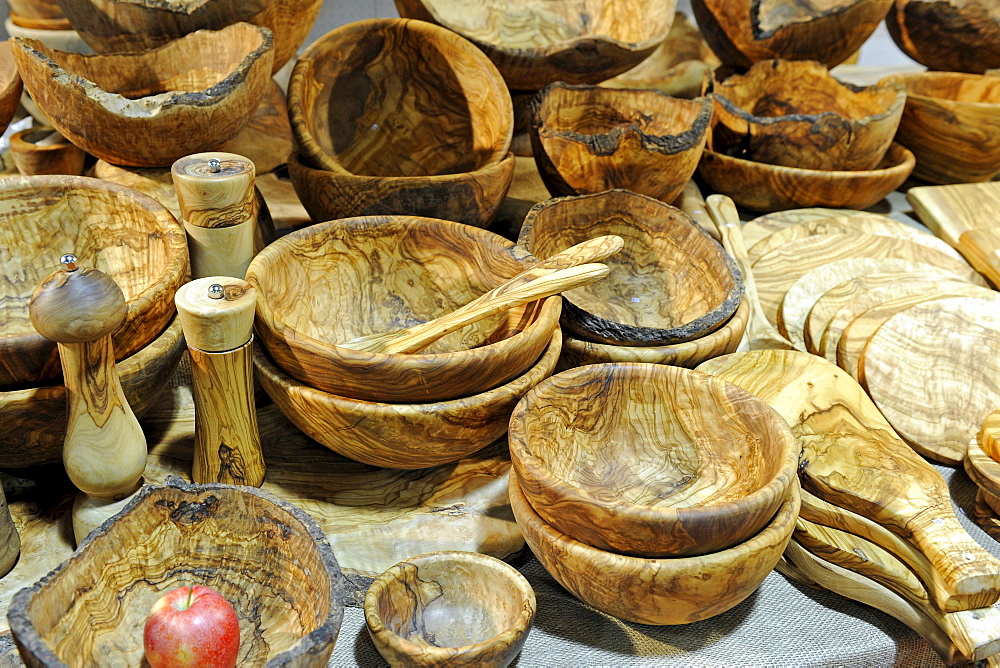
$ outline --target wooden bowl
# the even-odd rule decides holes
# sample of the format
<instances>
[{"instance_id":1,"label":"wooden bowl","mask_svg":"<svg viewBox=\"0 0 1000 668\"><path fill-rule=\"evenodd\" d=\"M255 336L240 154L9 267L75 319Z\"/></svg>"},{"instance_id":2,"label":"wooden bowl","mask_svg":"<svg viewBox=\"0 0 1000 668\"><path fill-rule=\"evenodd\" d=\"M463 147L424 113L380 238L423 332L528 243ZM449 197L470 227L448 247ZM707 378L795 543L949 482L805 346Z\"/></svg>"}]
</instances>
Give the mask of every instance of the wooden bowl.
<instances>
[{"instance_id":1,"label":"wooden bowl","mask_svg":"<svg viewBox=\"0 0 1000 668\"><path fill-rule=\"evenodd\" d=\"M540 91L532 104L530 135L533 155L540 174L549 191L557 196L594 193L616 188L623 188L667 202L674 201L694 173L706 141L713 103L706 97L690 100L674 98L655 90L614 89L594 86L570 86L557 82Z\"/></svg>"},{"instance_id":2,"label":"wooden bowl","mask_svg":"<svg viewBox=\"0 0 1000 668\"><path fill-rule=\"evenodd\" d=\"M260 350L255 350L254 363L260 383L284 415L308 436L337 453L365 464L389 468L418 469L454 462L485 447L506 433L511 413L522 396L553 372L561 350L561 331L556 328L545 351L535 364L522 375L505 384L485 392L443 402L415 404L369 402L331 394L300 383L285 374Z\"/></svg>"},{"instance_id":3,"label":"wooden bowl","mask_svg":"<svg viewBox=\"0 0 1000 668\"><path fill-rule=\"evenodd\" d=\"M577 337L614 345L650 346L671 345L700 338L721 326L735 311L744 296L741 272L719 244L680 210L663 202L625 190L615 190L597 194L553 199L535 205L525 218L518 242L538 258L544 259L592 237L611 234L624 238L624 249L605 261L612 271L604 280L564 293L563 326Z\"/></svg>"},{"instance_id":4,"label":"wooden bowl","mask_svg":"<svg viewBox=\"0 0 1000 668\"><path fill-rule=\"evenodd\" d=\"M414 666L471 665L505 667L519 654L531 628L536 610L535 594L529 582L513 567L493 557L474 552L442 551L415 556L395 565L376 578L367 591L363 606L369 633L375 646L389 664Z\"/></svg>"},{"instance_id":5,"label":"wooden bowl","mask_svg":"<svg viewBox=\"0 0 1000 668\"><path fill-rule=\"evenodd\" d=\"M739 69L749 68L755 62L777 58L792 60L817 60L830 68L844 61L866 41L886 15L894 0L831 0L827 2L794 3L770 0L692 0L693 14L708 43L724 64Z\"/></svg>"},{"instance_id":6,"label":"wooden bowl","mask_svg":"<svg viewBox=\"0 0 1000 668\"><path fill-rule=\"evenodd\" d=\"M259 27L241 22L218 31L198 31L149 52L114 55L84 55L53 50L38 41L13 38L13 55L24 82L24 86L51 124L66 138L89 153L114 164L149 167L168 166L184 155L216 149L241 130L255 111L269 82L273 47L270 35Z\"/></svg>"},{"instance_id":7,"label":"wooden bowl","mask_svg":"<svg viewBox=\"0 0 1000 668\"><path fill-rule=\"evenodd\" d=\"M559 319L561 300L557 295L467 327L445 337L415 355L360 352L335 344L363 336L399 329L447 314L531 266L532 261L523 249L494 234L467 225L434 219L400 216L347 218L314 225L287 235L266 248L252 261L245 277L259 291L255 326L260 339L281 370L315 389L357 399L403 403L422 403L467 397L502 385L530 369L549 344Z\"/></svg>"},{"instance_id":8,"label":"wooden bowl","mask_svg":"<svg viewBox=\"0 0 1000 668\"><path fill-rule=\"evenodd\" d=\"M990 0L955 1L917 0L895 0L891 5L885 20L890 36L899 48L914 60L933 70L984 74L987 70L1000 67L1000 7Z\"/></svg>"},{"instance_id":9,"label":"wooden bowl","mask_svg":"<svg viewBox=\"0 0 1000 668\"><path fill-rule=\"evenodd\" d=\"M943 184L990 181L1000 172L1000 77L946 72L922 72L889 76L881 81L902 84L907 90L906 103L896 140L912 151L916 157L914 176L934 184Z\"/></svg>"},{"instance_id":10,"label":"wooden bowl","mask_svg":"<svg viewBox=\"0 0 1000 668\"><path fill-rule=\"evenodd\" d=\"M156 201L136 191L96 179L74 176L11 176L0 180L0 248L5 249L0 266L6 284L0 303L0 320L4 322L0 337L0 387L35 385L60 378L61 370L56 344L37 333L29 320L28 303L33 292L46 276L59 268L60 255L74 253L80 266L95 267L112 277L125 294L127 311L124 322L112 335L116 358L121 361L143 348L163 331L174 313L174 293L188 276L187 241L183 230L170 213Z\"/></svg>"},{"instance_id":11,"label":"wooden bowl","mask_svg":"<svg viewBox=\"0 0 1000 668\"><path fill-rule=\"evenodd\" d=\"M17 110L20 101L22 90L22 80L17 68L9 41L2 41L0 45L0 134L6 129Z\"/></svg>"},{"instance_id":12,"label":"wooden bowl","mask_svg":"<svg viewBox=\"0 0 1000 668\"><path fill-rule=\"evenodd\" d=\"M575 3L529 0L476 2L472 0L394 0L401 16L433 22L454 31L479 47L497 67L510 89L535 91L557 80L572 84L595 84L627 70L644 60L666 38L673 20L676 1L620 0L613 2L590 0Z\"/></svg>"},{"instance_id":13,"label":"wooden bowl","mask_svg":"<svg viewBox=\"0 0 1000 668\"><path fill-rule=\"evenodd\" d=\"M774 165L739 159L706 149L699 165L699 174L714 191L730 196L738 205L761 212L767 212L806 207L827 207L853 209L868 209L904 183L913 170L916 163L913 153L894 141L877 169L865 171L834 171L812 170Z\"/></svg>"},{"instance_id":14,"label":"wooden bowl","mask_svg":"<svg viewBox=\"0 0 1000 668\"><path fill-rule=\"evenodd\" d=\"M18 172L24 176L45 175L80 175L83 171L86 153L57 133L52 127L36 126L10 136L10 153Z\"/></svg>"},{"instance_id":15,"label":"wooden bowl","mask_svg":"<svg viewBox=\"0 0 1000 668\"><path fill-rule=\"evenodd\" d=\"M339 633L344 611L344 579L327 539L314 520L301 509L266 492L249 487L218 484L189 485L172 476L162 485L145 485L127 506L89 535L73 555L45 577L14 595L9 611L10 626L24 662L34 666L97 665L140 665L143 660L143 625L150 608L165 591L200 584L215 588L234 606L240 623L239 665L326 665Z\"/></svg>"},{"instance_id":16,"label":"wooden bowl","mask_svg":"<svg viewBox=\"0 0 1000 668\"><path fill-rule=\"evenodd\" d=\"M735 75L716 85L712 95L715 101L711 146L714 151L748 160L805 169L847 171L870 170L877 166L889 148L902 116L906 94L901 86L885 84L868 87L858 87L840 83L822 64L812 61L769 60L756 63L745 75Z\"/></svg>"},{"instance_id":17,"label":"wooden bowl","mask_svg":"<svg viewBox=\"0 0 1000 668\"><path fill-rule=\"evenodd\" d=\"M398 214L450 220L484 228L493 220L508 191L514 175L515 160L512 152L499 162L493 162L471 172L422 176L381 177L349 174L313 168L304 163L296 152L289 157L287 165L295 191L313 221L319 222L348 217Z\"/></svg>"},{"instance_id":18,"label":"wooden bowl","mask_svg":"<svg viewBox=\"0 0 1000 668\"><path fill-rule=\"evenodd\" d=\"M479 50L455 33L428 23L403 19L373 19L351 23L331 31L310 45L296 63L288 88L288 107L298 151L309 166L345 174L381 177L408 177L471 173L507 157L513 130L513 105L499 72Z\"/></svg>"},{"instance_id":19,"label":"wooden bowl","mask_svg":"<svg viewBox=\"0 0 1000 668\"><path fill-rule=\"evenodd\" d=\"M529 547L542 565L562 586L579 599L600 611L621 619L644 624L671 625L691 623L712 617L732 608L753 593L776 564L791 537L801 502L797 480L793 482L789 496L768 525L747 541L722 551L700 556L656 559L628 556L595 548L559 532L541 518L523 495L519 476L511 470L510 481L510 500L513 513Z\"/></svg>"}]
</instances>

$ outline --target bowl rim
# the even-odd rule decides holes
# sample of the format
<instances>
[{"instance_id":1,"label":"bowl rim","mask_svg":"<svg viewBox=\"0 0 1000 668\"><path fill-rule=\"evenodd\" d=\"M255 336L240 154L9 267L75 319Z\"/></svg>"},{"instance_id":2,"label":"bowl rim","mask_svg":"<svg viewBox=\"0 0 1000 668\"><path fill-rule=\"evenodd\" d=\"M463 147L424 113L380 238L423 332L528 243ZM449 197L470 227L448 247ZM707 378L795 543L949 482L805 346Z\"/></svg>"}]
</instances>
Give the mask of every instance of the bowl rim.
<instances>
[{"instance_id":1,"label":"bowl rim","mask_svg":"<svg viewBox=\"0 0 1000 668\"><path fill-rule=\"evenodd\" d=\"M307 157L297 150L293 150L288 157L289 173L293 168L308 172L327 174L329 179L336 179L342 181L356 181L359 185L376 181L393 185L420 184L424 183L439 184L451 183L471 177L478 178L491 178L511 165L515 164L515 154L509 150L501 159L484 165L474 170L466 172L420 176L380 176L360 175L348 172L330 170L311 166Z\"/></svg>"},{"instance_id":2,"label":"bowl rim","mask_svg":"<svg viewBox=\"0 0 1000 668\"><path fill-rule=\"evenodd\" d=\"M962 72L947 72L924 70L926 71L903 72L887 75L878 81L879 85L885 82L892 83L898 83L904 87L908 101L945 106L954 106L985 110L990 109L1000 109L1000 100L996 102L968 101L947 97L939 97L910 91L908 84L913 81L920 79L935 81L948 80L978 80L996 84L1000 89L1000 77L988 75Z\"/></svg>"},{"instance_id":3,"label":"bowl rim","mask_svg":"<svg viewBox=\"0 0 1000 668\"><path fill-rule=\"evenodd\" d=\"M746 170L760 174L771 173L801 179L820 179L825 180L869 178L884 178L905 172L909 175L916 163L915 155L910 150L898 142L893 140L882 163L891 163L884 167L880 167L870 170L817 170L777 165L743 159L716 152L706 146L702 157L741 167ZM821 207L824 205L816 204L808 207Z\"/></svg>"}]
</instances>

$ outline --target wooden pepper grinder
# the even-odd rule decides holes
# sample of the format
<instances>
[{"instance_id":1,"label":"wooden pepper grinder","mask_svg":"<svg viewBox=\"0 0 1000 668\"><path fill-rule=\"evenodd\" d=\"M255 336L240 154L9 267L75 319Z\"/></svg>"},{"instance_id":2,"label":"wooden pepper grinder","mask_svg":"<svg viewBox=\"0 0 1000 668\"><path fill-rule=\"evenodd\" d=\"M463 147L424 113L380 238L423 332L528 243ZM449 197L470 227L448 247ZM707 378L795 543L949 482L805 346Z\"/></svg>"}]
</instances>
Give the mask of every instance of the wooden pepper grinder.
<instances>
[{"instance_id":1,"label":"wooden pepper grinder","mask_svg":"<svg viewBox=\"0 0 1000 668\"><path fill-rule=\"evenodd\" d=\"M175 301L191 357L195 411L195 446L192 475L195 483L215 482L259 487L263 483L265 468L256 418L252 369L252 328L257 292L245 280L214 275L192 281L177 290Z\"/></svg>"},{"instance_id":2,"label":"wooden pepper grinder","mask_svg":"<svg viewBox=\"0 0 1000 668\"><path fill-rule=\"evenodd\" d=\"M146 441L139 423L124 396L115 364L111 334L124 320L126 304L122 291L110 277L97 269L76 267L76 256L69 254L60 258L64 268L48 276L34 291L29 304L29 313L32 324L41 335L57 342L67 392L68 418L63 453L64 466L71 480L86 496L77 498L73 511L74 532L78 541L120 508L123 500L138 490L147 457Z\"/></svg>"}]
</instances>

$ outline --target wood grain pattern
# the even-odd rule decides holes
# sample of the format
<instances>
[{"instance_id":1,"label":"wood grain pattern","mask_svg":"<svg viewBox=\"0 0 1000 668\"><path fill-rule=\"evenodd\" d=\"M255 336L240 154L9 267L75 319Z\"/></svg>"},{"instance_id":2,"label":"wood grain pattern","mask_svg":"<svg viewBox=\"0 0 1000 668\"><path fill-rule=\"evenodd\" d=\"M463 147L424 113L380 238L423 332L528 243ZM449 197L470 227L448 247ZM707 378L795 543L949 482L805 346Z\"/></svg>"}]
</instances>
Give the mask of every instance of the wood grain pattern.
<instances>
[{"instance_id":1,"label":"wood grain pattern","mask_svg":"<svg viewBox=\"0 0 1000 668\"><path fill-rule=\"evenodd\" d=\"M972 230L963 234L959 239L958 250L976 270L980 272L995 288L1000 287L1000 228Z\"/></svg>"},{"instance_id":2,"label":"wood grain pattern","mask_svg":"<svg viewBox=\"0 0 1000 668\"><path fill-rule=\"evenodd\" d=\"M686 214L715 240L721 242L721 237L708 211L704 196L696 180L692 179L685 186L672 204Z\"/></svg>"},{"instance_id":3,"label":"wood grain pattern","mask_svg":"<svg viewBox=\"0 0 1000 668\"><path fill-rule=\"evenodd\" d=\"M245 156L253 162L258 176L272 171L285 164L294 147L284 90L273 79L266 87L257 109L240 131L220 147L221 151Z\"/></svg>"},{"instance_id":4,"label":"wood grain pattern","mask_svg":"<svg viewBox=\"0 0 1000 668\"><path fill-rule=\"evenodd\" d=\"M910 298L901 297L898 302L891 300L871 308L859 314L851 320L840 334L839 340L835 342L836 350L837 364L851 375L855 380L859 379L859 363L865 347L878 328L890 318L901 311L913 305ZM920 298L917 304L928 300ZM835 343L831 341L829 345Z\"/></svg>"},{"instance_id":5,"label":"wood grain pattern","mask_svg":"<svg viewBox=\"0 0 1000 668\"><path fill-rule=\"evenodd\" d=\"M977 442L979 446L988 456L996 461L1000 462L1000 410L995 410L986 417L978 434Z\"/></svg>"},{"instance_id":6,"label":"wood grain pattern","mask_svg":"<svg viewBox=\"0 0 1000 668\"><path fill-rule=\"evenodd\" d=\"M448 551L415 556L391 567L374 581L365 597L364 611L369 633L376 648L391 665L428 666L479 666L503 668L513 661L523 646L534 620L536 609L535 594L530 584L516 569L492 557L476 553Z\"/></svg>"},{"instance_id":7,"label":"wood grain pattern","mask_svg":"<svg viewBox=\"0 0 1000 668\"><path fill-rule=\"evenodd\" d=\"M20 554L21 540L14 521L5 495L0 487L0 577L7 575L15 565Z\"/></svg>"},{"instance_id":8,"label":"wood grain pattern","mask_svg":"<svg viewBox=\"0 0 1000 668\"><path fill-rule=\"evenodd\" d=\"M979 439L972 438L967 445L967 455L963 463L963 468L971 480L978 486L980 491L986 493L982 498L992 509L996 504L996 499L1000 494L1000 464L995 460L987 449L991 451L995 450L995 442L985 446ZM990 422L990 417L984 423L983 434L989 433L995 426L987 426Z\"/></svg>"},{"instance_id":9,"label":"wood grain pattern","mask_svg":"<svg viewBox=\"0 0 1000 668\"><path fill-rule=\"evenodd\" d=\"M209 352L226 352L243 346L251 337L257 294L255 289L244 280L223 276L213 276L190 281L180 288L174 298L187 343L190 347ZM221 288L221 294L215 295L211 289L215 284Z\"/></svg>"},{"instance_id":10,"label":"wood grain pattern","mask_svg":"<svg viewBox=\"0 0 1000 668\"><path fill-rule=\"evenodd\" d=\"M969 231L997 227L997 221L992 212L1000 208L1000 184L990 183L965 183L941 186L921 186L907 190L907 199L922 222L935 234L953 247L958 247L962 235Z\"/></svg>"},{"instance_id":11,"label":"wood grain pattern","mask_svg":"<svg viewBox=\"0 0 1000 668\"><path fill-rule=\"evenodd\" d=\"M863 220L867 219L884 220L886 216L857 210L814 207L799 208L769 213L757 217L745 223L743 227L743 232L746 242L747 248L751 249L769 235L790 227L814 221L823 221L836 218L849 218L853 220Z\"/></svg>"},{"instance_id":12,"label":"wood grain pattern","mask_svg":"<svg viewBox=\"0 0 1000 668\"><path fill-rule=\"evenodd\" d=\"M0 44L0 126L5 131L16 111L20 101L22 89L22 80L12 53L12 49L8 41Z\"/></svg>"},{"instance_id":13,"label":"wood grain pattern","mask_svg":"<svg viewBox=\"0 0 1000 668\"><path fill-rule=\"evenodd\" d=\"M78 175L83 173L86 154L79 148L54 131L53 127L32 127L10 136L10 148L11 156L19 173L26 176L53 174Z\"/></svg>"},{"instance_id":14,"label":"wood grain pattern","mask_svg":"<svg viewBox=\"0 0 1000 668\"><path fill-rule=\"evenodd\" d=\"M263 29L247 24L236 24L218 31L198 31L149 52L107 55L85 55L56 51L35 40L12 39L12 51L26 89L52 125L66 138L89 153L114 164L152 167L169 165L182 156L216 148L236 134L255 112L269 81L273 49L272 39ZM192 58L202 65L191 70Z\"/></svg>"},{"instance_id":15,"label":"wood grain pattern","mask_svg":"<svg viewBox=\"0 0 1000 668\"><path fill-rule=\"evenodd\" d=\"M994 3L980 0L936 2L929 0L895 0L891 5L885 22L890 35L897 46L911 58L932 70L981 73L1000 66L1000 9Z\"/></svg>"}]
</instances>

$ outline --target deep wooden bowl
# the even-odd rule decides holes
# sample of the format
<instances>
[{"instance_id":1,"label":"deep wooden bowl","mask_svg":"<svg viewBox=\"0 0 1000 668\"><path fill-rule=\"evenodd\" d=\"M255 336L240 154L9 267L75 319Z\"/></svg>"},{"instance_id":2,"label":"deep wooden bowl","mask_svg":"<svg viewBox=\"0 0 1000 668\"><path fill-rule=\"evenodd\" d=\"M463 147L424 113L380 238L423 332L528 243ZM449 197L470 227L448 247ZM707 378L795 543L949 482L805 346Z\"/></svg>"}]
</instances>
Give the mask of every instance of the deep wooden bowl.
<instances>
[{"instance_id":1,"label":"deep wooden bowl","mask_svg":"<svg viewBox=\"0 0 1000 668\"><path fill-rule=\"evenodd\" d=\"M644 624L671 625L691 623L712 617L732 608L753 593L776 564L791 537L801 502L797 479L793 482L789 496L768 525L747 541L725 550L701 556L653 559L628 556L598 549L563 534L544 521L526 499L521 489L519 476L512 470L510 477L510 495L511 507L528 545L544 568L569 592L597 610L621 619Z\"/></svg>"},{"instance_id":2,"label":"deep wooden bowl","mask_svg":"<svg viewBox=\"0 0 1000 668\"><path fill-rule=\"evenodd\" d=\"M711 136L711 148L716 152L754 161L805 169L846 171L869 170L877 166L889 148L902 116L906 94L901 86L885 84L868 87L859 87L843 84L831 75L825 66L815 61L770 60L758 62L744 75L735 75L716 85L712 94L715 104Z\"/></svg>"},{"instance_id":3,"label":"deep wooden bowl","mask_svg":"<svg viewBox=\"0 0 1000 668\"><path fill-rule=\"evenodd\" d=\"M492 162L475 171L452 174L386 177L357 175L313 168L303 162L297 153L289 157L287 165L295 191L312 220L316 222L359 216L400 214L444 219L484 228L493 220L508 191L514 175L515 160L512 152L498 162Z\"/></svg>"},{"instance_id":4,"label":"deep wooden bowl","mask_svg":"<svg viewBox=\"0 0 1000 668\"><path fill-rule=\"evenodd\" d=\"M11 156L19 173L26 176L43 175L80 175L83 171L86 155L84 151L67 140L50 127L36 126L11 135L9 142Z\"/></svg>"},{"instance_id":5,"label":"deep wooden bowl","mask_svg":"<svg viewBox=\"0 0 1000 668\"><path fill-rule=\"evenodd\" d=\"M498 71L477 48L453 32L425 22L402 19L375 19L355 22L333 30L311 44L298 59L288 86L288 108L299 153L313 167L346 174L383 177L406 177L469 173L506 158L513 133L513 103Z\"/></svg>"},{"instance_id":6,"label":"deep wooden bowl","mask_svg":"<svg viewBox=\"0 0 1000 668\"><path fill-rule=\"evenodd\" d=\"M564 293L563 326L579 338L614 345L649 346L669 345L697 339L720 327L735 311L744 296L741 272L719 244L680 210L663 202L625 190L614 190L597 194L553 199L535 205L525 218L518 242L539 259L544 259L592 237L611 234L624 238L624 249L606 260L612 272L604 280Z\"/></svg>"},{"instance_id":7,"label":"deep wooden bowl","mask_svg":"<svg viewBox=\"0 0 1000 668\"><path fill-rule=\"evenodd\" d=\"M335 344L363 336L403 328L447 314L531 266L531 259L523 249L490 232L454 222L405 216L348 218L314 225L287 235L266 248L252 261L245 278L259 291L255 327L261 342L284 372L316 389L355 399L401 403L422 403L467 397L504 384L530 369L548 345L559 320L561 297L552 297L474 324L444 337L416 355L360 352Z\"/></svg>"},{"instance_id":8,"label":"deep wooden bowl","mask_svg":"<svg viewBox=\"0 0 1000 668\"><path fill-rule=\"evenodd\" d=\"M269 83L273 48L271 37L266 30L242 22L217 31L198 31L149 52L113 55L86 55L56 51L35 40L13 38L13 54L27 91L46 117L61 134L82 149L113 164L149 167L168 166L184 155L217 149L248 123Z\"/></svg>"},{"instance_id":9,"label":"deep wooden bowl","mask_svg":"<svg viewBox=\"0 0 1000 668\"><path fill-rule=\"evenodd\" d=\"M190 485L170 476L164 485L146 485L123 510L86 537L74 554L41 580L15 594L7 615L22 658L28 665L52 667L70 665L140 665L143 660L143 625L152 605L168 590L200 584L215 588L234 606L240 623L239 665L295 666L325 666L334 646L343 619L344 578L324 533L307 513L273 495L251 487L216 484Z\"/></svg>"},{"instance_id":10,"label":"deep wooden bowl","mask_svg":"<svg viewBox=\"0 0 1000 668\"><path fill-rule=\"evenodd\" d=\"M825 2L786 2L782 0L692 0L693 14L708 43L724 64L740 69L746 69L756 62L776 58L791 60L817 60L831 68L844 61L866 41L886 15L894 0L832 0Z\"/></svg>"},{"instance_id":11,"label":"deep wooden bowl","mask_svg":"<svg viewBox=\"0 0 1000 668\"><path fill-rule=\"evenodd\" d=\"M17 68L9 41L5 41L0 44L0 134L6 129L17 110L20 101L22 90L22 80Z\"/></svg>"},{"instance_id":12,"label":"deep wooden bowl","mask_svg":"<svg viewBox=\"0 0 1000 668\"><path fill-rule=\"evenodd\" d=\"M548 190L556 196L594 193L616 188L623 188L668 202L674 201L694 172L706 141L712 113L712 101L705 97L694 100L677 99L655 90L616 89L592 86L570 86L557 81L540 91L532 104L530 137L536 165Z\"/></svg>"},{"instance_id":13,"label":"deep wooden bowl","mask_svg":"<svg viewBox=\"0 0 1000 668\"><path fill-rule=\"evenodd\" d=\"M890 35L898 47L914 60L934 70L983 74L987 70L1000 67L1000 6L990 0L955 1L913 0L893 0L885 21Z\"/></svg>"},{"instance_id":14,"label":"deep wooden bowl","mask_svg":"<svg viewBox=\"0 0 1000 668\"><path fill-rule=\"evenodd\" d=\"M334 395L302 384L285 374L260 350L255 351L254 363L260 383L284 415L308 436L337 453L365 464L389 468L412 469L431 467L456 461L487 446L506 433L510 416L517 402L532 388L553 372L561 350L561 331L556 328L545 351L535 364L523 374L503 385L481 393L447 401L420 404L376 403Z\"/></svg>"},{"instance_id":15,"label":"deep wooden bowl","mask_svg":"<svg viewBox=\"0 0 1000 668\"><path fill-rule=\"evenodd\" d=\"M496 66L511 90L535 91L557 80L572 84L595 84L627 70L644 60L666 38L673 20L676 1L624 0L609 2L594 0L572 3L541 0L489 0L485 2L470 0L394 0L401 16L433 22L452 30L469 40L482 50Z\"/></svg>"},{"instance_id":16,"label":"deep wooden bowl","mask_svg":"<svg viewBox=\"0 0 1000 668\"><path fill-rule=\"evenodd\" d=\"M367 591L363 606L369 633L375 646L390 665L428 666L457 665L501 668L508 665L520 651L532 626L536 610L535 594L529 582L513 567L493 557L475 552L443 551L415 556L395 565L376 578Z\"/></svg>"},{"instance_id":17,"label":"deep wooden bowl","mask_svg":"<svg viewBox=\"0 0 1000 668\"><path fill-rule=\"evenodd\" d=\"M897 135L897 141L912 151L916 157L914 176L934 184L943 184L990 181L1000 172L1000 77L946 72L922 72L889 76L881 81L902 84L907 90L906 104Z\"/></svg>"},{"instance_id":18,"label":"deep wooden bowl","mask_svg":"<svg viewBox=\"0 0 1000 668\"><path fill-rule=\"evenodd\" d=\"M863 210L871 207L901 185L913 171L916 161L912 152L894 141L877 169L865 171L829 171L801 169L756 162L728 156L706 149L699 165L699 174L714 191L730 196L738 205L761 212L767 212L806 207L828 207Z\"/></svg>"},{"instance_id":19,"label":"deep wooden bowl","mask_svg":"<svg viewBox=\"0 0 1000 668\"><path fill-rule=\"evenodd\" d=\"M156 201L136 191L96 179L73 176L11 176L0 180L0 266L5 288L0 298L0 387L35 385L58 378L62 374L56 344L37 333L28 318L28 302L34 290L44 278L58 268L61 254L74 253L80 266L95 267L112 277L126 295L126 321L111 335L118 361L134 354L164 331L174 312L173 294L188 276L187 241L183 230L170 213Z\"/></svg>"}]
</instances>

